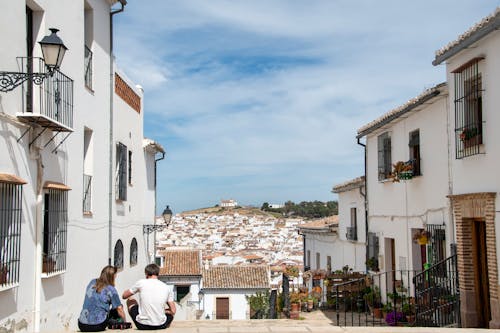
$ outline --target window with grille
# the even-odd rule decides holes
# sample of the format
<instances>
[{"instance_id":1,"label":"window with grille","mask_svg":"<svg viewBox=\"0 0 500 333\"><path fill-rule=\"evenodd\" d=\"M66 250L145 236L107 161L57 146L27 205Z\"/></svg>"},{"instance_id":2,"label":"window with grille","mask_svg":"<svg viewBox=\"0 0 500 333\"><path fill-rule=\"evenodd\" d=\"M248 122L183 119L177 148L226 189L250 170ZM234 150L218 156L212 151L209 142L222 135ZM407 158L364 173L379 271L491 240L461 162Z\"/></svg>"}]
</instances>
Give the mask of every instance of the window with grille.
<instances>
[{"instance_id":1,"label":"window with grille","mask_svg":"<svg viewBox=\"0 0 500 333\"><path fill-rule=\"evenodd\" d=\"M22 184L13 183L0 181L0 288L19 282L20 254L21 231L22 209Z\"/></svg>"},{"instance_id":2,"label":"window with grille","mask_svg":"<svg viewBox=\"0 0 500 333\"><path fill-rule=\"evenodd\" d=\"M420 141L419 130L416 130L409 133L409 154L410 162L412 166L413 176L417 176L421 175L420 152Z\"/></svg>"},{"instance_id":3,"label":"window with grille","mask_svg":"<svg viewBox=\"0 0 500 333\"><path fill-rule=\"evenodd\" d=\"M379 180L383 180L388 179L390 175L392 170L391 149L391 138L388 132L386 132L378 136L378 178Z\"/></svg>"},{"instance_id":4,"label":"window with grille","mask_svg":"<svg viewBox=\"0 0 500 333\"><path fill-rule=\"evenodd\" d=\"M116 172L116 199L119 200L123 200L123 201L127 200L127 147L121 143L117 143L116 160L117 165Z\"/></svg>"},{"instance_id":5,"label":"window with grille","mask_svg":"<svg viewBox=\"0 0 500 333\"><path fill-rule=\"evenodd\" d=\"M133 238L130 247L130 266L133 266L137 265L138 259L138 247L136 238Z\"/></svg>"},{"instance_id":6,"label":"window with grille","mask_svg":"<svg viewBox=\"0 0 500 333\"><path fill-rule=\"evenodd\" d=\"M331 273L332 265L332 263L331 256L327 256L327 265L326 270L329 272L327 273Z\"/></svg>"},{"instance_id":7,"label":"window with grille","mask_svg":"<svg viewBox=\"0 0 500 333\"><path fill-rule=\"evenodd\" d=\"M316 269L318 269L319 271L320 267L320 254L318 251L316 254Z\"/></svg>"},{"instance_id":8,"label":"window with grille","mask_svg":"<svg viewBox=\"0 0 500 333\"><path fill-rule=\"evenodd\" d=\"M66 266L67 238L67 225L68 221L67 208L67 190L49 189L44 196L43 243L43 263L42 272L48 274L65 270Z\"/></svg>"},{"instance_id":9,"label":"window with grille","mask_svg":"<svg viewBox=\"0 0 500 333\"><path fill-rule=\"evenodd\" d=\"M118 240L115 245L114 250L114 266L118 269L123 269L124 263L124 259L123 254L124 256L124 251L123 244L121 240Z\"/></svg>"},{"instance_id":10,"label":"window with grille","mask_svg":"<svg viewBox=\"0 0 500 333\"><path fill-rule=\"evenodd\" d=\"M132 182L132 151L128 151L128 182L131 186Z\"/></svg>"},{"instance_id":11,"label":"window with grille","mask_svg":"<svg viewBox=\"0 0 500 333\"><path fill-rule=\"evenodd\" d=\"M311 251L309 250L307 250L307 264L310 268L311 266Z\"/></svg>"},{"instance_id":12,"label":"window with grille","mask_svg":"<svg viewBox=\"0 0 500 333\"><path fill-rule=\"evenodd\" d=\"M350 226L347 227L347 233L346 238L349 240L357 240L357 211L356 207L352 207L351 209L350 207Z\"/></svg>"},{"instance_id":13,"label":"window with grille","mask_svg":"<svg viewBox=\"0 0 500 333\"><path fill-rule=\"evenodd\" d=\"M455 89L455 134L456 158L458 159L473 155L480 154L480 146L483 142L483 137L482 96L482 77L479 68L479 64L482 58L475 58L454 71Z\"/></svg>"}]
</instances>

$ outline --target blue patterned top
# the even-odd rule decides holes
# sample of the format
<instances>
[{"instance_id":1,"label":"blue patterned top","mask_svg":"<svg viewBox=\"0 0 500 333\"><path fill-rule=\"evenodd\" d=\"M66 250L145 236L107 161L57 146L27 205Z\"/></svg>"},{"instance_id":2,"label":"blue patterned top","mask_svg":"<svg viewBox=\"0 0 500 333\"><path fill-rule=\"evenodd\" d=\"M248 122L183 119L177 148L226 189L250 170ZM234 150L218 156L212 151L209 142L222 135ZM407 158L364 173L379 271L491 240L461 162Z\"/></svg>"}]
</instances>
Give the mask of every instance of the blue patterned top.
<instances>
[{"instance_id":1,"label":"blue patterned top","mask_svg":"<svg viewBox=\"0 0 500 333\"><path fill-rule=\"evenodd\" d=\"M110 285L106 286L98 293L94 287L96 283L96 279L94 279L87 285L83 308L80 314L79 321L84 324L94 325L103 323L107 319L110 309L115 309L122 305L118 294L114 286Z\"/></svg>"}]
</instances>

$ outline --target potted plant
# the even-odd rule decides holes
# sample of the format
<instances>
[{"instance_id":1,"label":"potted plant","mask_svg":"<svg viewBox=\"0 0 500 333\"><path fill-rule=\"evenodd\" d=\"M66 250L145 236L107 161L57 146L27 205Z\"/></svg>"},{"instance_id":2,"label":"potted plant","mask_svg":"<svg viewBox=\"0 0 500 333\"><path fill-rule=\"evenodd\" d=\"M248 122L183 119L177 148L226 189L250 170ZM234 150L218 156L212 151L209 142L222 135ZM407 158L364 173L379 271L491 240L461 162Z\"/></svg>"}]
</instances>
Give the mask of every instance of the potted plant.
<instances>
[{"instance_id":1,"label":"potted plant","mask_svg":"<svg viewBox=\"0 0 500 333\"><path fill-rule=\"evenodd\" d=\"M413 235L413 240L420 245L425 245L428 243L429 239L431 236L429 232L424 229L421 229Z\"/></svg>"},{"instance_id":2,"label":"potted plant","mask_svg":"<svg viewBox=\"0 0 500 333\"><path fill-rule=\"evenodd\" d=\"M459 136L459 137L462 142L464 146L464 148L467 148L479 143L478 136L479 136L479 132L477 128L473 127L471 128L467 128L463 129Z\"/></svg>"},{"instance_id":3,"label":"potted plant","mask_svg":"<svg viewBox=\"0 0 500 333\"><path fill-rule=\"evenodd\" d=\"M415 313L416 313L414 304L408 303L404 303L402 306L402 311L405 316L408 323L409 324L413 324L415 321Z\"/></svg>"},{"instance_id":4,"label":"potted plant","mask_svg":"<svg viewBox=\"0 0 500 333\"><path fill-rule=\"evenodd\" d=\"M290 296L291 308L291 312L297 312L299 311L301 298L299 293L291 293Z\"/></svg>"},{"instance_id":5,"label":"potted plant","mask_svg":"<svg viewBox=\"0 0 500 333\"><path fill-rule=\"evenodd\" d=\"M283 273L289 277L297 277L299 274L299 270L297 266L289 265L287 265Z\"/></svg>"},{"instance_id":6,"label":"potted plant","mask_svg":"<svg viewBox=\"0 0 500 333\"><path fill-rule=\"evenodd\" d=\"M405 321L405 317L403 313L398 311L393 310L393 311L387 313L385 320L388 325L391 326L395 326L399 323L403 323Z\"/></svg>"},{"instance_id":7,"label":"potted plant","mask_svg":"<svg viewBox=\"0 0 500 333\"><path fill-rule=\"evenodd\" d=\"M389 313L394 311L394 308L391 302L387 302L384 306L383 304L382 311L383 317L385 320L388 314Z\"/></svg>"},{"instance_id":8,"label":"potted plant","mask_svg":"<svg viewBox=\"0 0 500 333\"><path fill-rule=\"evenodd\" d=\"M365 263L367 267L369 270L377 272L379 269L378 264L378 260L374 257L370 257Z\"/></svg>"},{"instance_id":9,"label":"potted plant","mask_svg":"<svg viewBox=\"0 0 500 333\"><path fill-rule=\"evenodd\" d=\"M379 319L383 318L382 309L381 297L379 289L376 285L372 288L368 288L367 292L365 293L364 298L369 308L373 314L374 317Z\"/></svg>"},{"instance_id":10,"label":"potted plant","mask_svg":"<svg viewBox=\"0 0 500 333\"><path fill-rule=\"evenodd\" d=\"M393 169L391 173L390 174L390 179L391 177L393 182L398 182L401 180L407 180L412 178L413 176L413 165L411 161L403 162L404 161L399 161L394 164L393 165Z\"/></svg>"},{"instance_id":11,"label":"potted plant","mask_svg":"<svg viewBox=\"0 0 500 333\"><path fill-rule=\"evenodd\" d=\"M8 280L8 276L9 270L7 265L2 264L1 266L0 264L0 285L6 284Z\"/></svg>"}]
</instances>

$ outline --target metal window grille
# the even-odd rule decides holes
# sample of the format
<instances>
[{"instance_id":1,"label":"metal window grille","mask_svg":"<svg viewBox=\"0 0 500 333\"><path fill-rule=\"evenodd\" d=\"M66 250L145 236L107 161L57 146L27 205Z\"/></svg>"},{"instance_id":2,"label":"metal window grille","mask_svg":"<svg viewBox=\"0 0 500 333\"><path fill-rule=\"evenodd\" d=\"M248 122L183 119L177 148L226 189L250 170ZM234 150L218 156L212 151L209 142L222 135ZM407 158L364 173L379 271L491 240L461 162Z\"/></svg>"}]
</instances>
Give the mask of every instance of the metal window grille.
<instances>
[{"instance_id":1,"label":"metal window grille","mask_svg":"<svg viewBox=\"0 0 500 333\"><path fill-rule=\"evenodd\" d=\"M133 266L137 265L138 259L138 247L136 238L133 238L130 247L130 266Z\"/></svg>"},{"instance_id":2,"label":"metal window grille","mask_svg":"<svg viewBox=\"0 0 500 333\"><path fill-rule=\"evenodd\" d=\"M390 175L392 166L391 153L391 138L388 132L386 132L378 136L378 179L383 180L387 179Z\"/></svg>"},{"instance_id":3,"label":"metal window grille","mask_svg":"<svg viewBox=\"0 0 500 333\"><path fill-rule=\"evenodd\" d=\"M114 250L114 266L118 268L119 269L123 269L124 263L123 255L124 251L123 244L121 240L118 240L115 245Z\"/></svg>"},{"instance_id":4,"label":"metal window grille","mask_svg":"<svg viewBox=\"0 0 500 333\"><path fill-rule=\"evenodd\" d=\"M446 241L445 234L445 227L443 224L437 225L439 224L427 224L426 231L429 232L430 236L428 247L429 258L431 263L436 263L441 261L445 259L446 244L445 239Z\"/></svg>"},{"instance_id":5,"label":"metal window grille","mask_svg":"<svg viewBox=\"0 0 500 333\"><path fill-rule=\"evenodd\" d=\"M20 254L21 231L22 209L22 189L20 184L4 183L0 182L0 288L7 285L19 282Z\"/></svg>"},{"instance_id":6,"label":"metal window grille","mask_svg":"<svg viewBox=\"0 0 500 333\"><path fill-rule=\"evenodd\" d=\"M346 238L349 240L357 240L357 211L356 207L352 207L350 210L350 225L347 229Z\"/></svg>"},{"instance_id":7,"label":"metal window grille","mask_svg":"<svg viewBox=\"0 0 500 333\"><path fill-rule=\"evenodd\" d=\"M123 200L123 201L127 200L127 147L121 143L117 143L117 147L116 156L117 165L116 180L115 179L116 186L115 190L116 192L116 196L117 200Z\"/></svg>"},{"instance_id":8,"label":"metal window grille","mask_svg":"<svg viewBox=\"0 0 500 333\"><path fill-rule=\"evenodd\" d=\"M419 130L416 130L409 133L409 153L410 161L408 161L412 164L412 168L413 176L417 176L421 175L420 152L420 143Z\"/></svg>"},{"instance_id":9,"label":"metal window grille","mask_svg":"<svg viewBox=\"0 0 500 333\"><path fill-rule=\"evenodd\" d=\"M83 212L86 213L90 213L91 211L91 204L92 184L92 177L93 176L84 174L83 177Z\"/></svg>"},{"instance_id":10,"label":"metal window grille","mask_svg":"<svg viewBox=\"0 0 500 333\"><path fill-rule=\"evenodd\" d=\"M479 61L482 59L474 59L471 63L467 64L454 72L455 86L455 136L456 158L459 159L469 156L475 155L480 153L480 146L483 142L483 131L482 127L483 123L482 112L482 78L479 69Z\"/></svg>"},{"instance_id":11,"label":"metal window grille","mask_svg":"<svg viewBox=\"0 0 500 333\"><path fill-rule=\"evenodd\" d=\"M89 47L85 44L84 66L84 72L85 84L89 89L93 89L92 82L93 68L93 54Z\"/></svg>"},{"instance_id":12,"label":"metal window grille","mask_svg":"<svg viewBox=\"0 0 500 333\"><path fill-rule=\"evenodd\" d=\"M379 246L379 239L375 233L368 232L368 259L372 259L376 261L377 263L377 268L378 266Z\"/></svg>"},{"instance_id":13,"label":"metal window grille","mask_svg":"<svg viewBox=\"0 0 500 333\"><path fill-rule=\"evenodd\" d=\"M132 151L128 151L128 183L131 184L132 184Z\"/></svg>"},{"instance_id":14,"label":"metal window grille","mask_svg":"<svg viewBox=\"0 0 500 333\"><path fill-rule=\"evenodd\" d=\"M307 250L307 264L310 268L311 266L311 254L310 250Z\"/></svg>"},{"instance_id":15,"label":"metal window grille","mask_svg":"<svg viewBox=\"0 0 500 333\"><path fill-rule=\"evenodd\" d=\"M43 265L42 272L48 274L61 271L66 269L67 235L67 225L68 221L67 208L67 191L58 190L54 189L50 189L45 195L44 208L43 244Z\"/></svg>"},{"instance_id":16,"label":"metal window grille","mask_svg":"<svg viewBox=\"0 0 500 333\"><path fill-rule=\"evenodd\" d=\"M316 254L316 269L320 270L318 269L322 268L320 266L320 254L318 251Z\"/></svg>"}]
</instances>

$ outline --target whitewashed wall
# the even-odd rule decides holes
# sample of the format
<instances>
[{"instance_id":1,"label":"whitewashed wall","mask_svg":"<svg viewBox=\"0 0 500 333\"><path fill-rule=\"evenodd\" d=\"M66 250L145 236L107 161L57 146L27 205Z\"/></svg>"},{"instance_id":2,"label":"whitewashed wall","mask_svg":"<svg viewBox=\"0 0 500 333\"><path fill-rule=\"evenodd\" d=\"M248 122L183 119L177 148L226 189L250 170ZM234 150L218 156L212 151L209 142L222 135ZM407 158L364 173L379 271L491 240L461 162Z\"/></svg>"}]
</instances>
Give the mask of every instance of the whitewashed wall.
<instances>
[{"instance_id":1,"label":"whitewashed wall","mask_svg":"<svg viewBox=\"0 0 500 333\"><path fill-rule=\"evenodd\" d=\"M453 194L458 194L484 192L497 192L495 222L496 240L500 239L500 215L498 207L500 207L500 198L498 194L500 186L500 178L496 176L500 163L500 134L498 127L500 116L498 109L500 102L500 94L498 94L500 83L500 35L499 31L494 31L471 47L463 50L446 61L447 76L450 92L454 92L455 88L454 81L454 75L452 71L475 57L485 57L479 64L479 70L482 76L482 86L484 90L482 94L483 129L483 143L480 154L457 160L455 154L454 124L455 120L454 107L454 94L450 93L449 99L450 131L449 139L451 144L450 157L452 172ZM500 243L497 241L497 258L500 251ZM500 261L497 262L500 270Z\"/></svg>"},{"instance_id":2,"label":"whitewashed wall","mask_svg":"<svg viewBox=\"0 0 500 333\"><path fill-rule=\"evenodd\" d=\"M395 269L416 269L412 253L418 250L413 246L412 237L412 229L423 228L425 223L432 224L446 224L447 235L450 235L450 216L449 203L446 197L449 193L447 126L447 95L444 91L416 112L409 113L407 118L397 120L387 125L382 129L369 135L367 139L367 158L369 217L369 232L375 232L379 237L379 264L381 270L391 270L387 267L389 250L384 239L395 238ZM394 184L391 180L379 181L378 174L377 136L387 131L391 134L392 156L392 163L409 160L409 150L408 145L409 133L417 129L420 131L421 175L410 180ZM448 236L447 245L451 241ZM446 252L449 253L449 245Z\"/></svg>"},{"instance_id":3,"label":"whitewashed wall","mask_svg":"<svg viewBox=\"0 0 500 333\"><path fill-rule=\"evenodd\" d=\"M204 290L203 301L203 306L204 312L201 319L205 319L208 314L211 319L215 319L216 309L216 298L221 297L225 297L229 298L230 319L235 320L244 320L249 319L250 308L245 296L254 295L255 291L240 289L236 289L234 290L223 290L218 291L214 290Z\"/></svg>"},{"instance_id":4,"label":"whitewashed wall","mask_svg":"<svg viewBox=\"0 0 500 333\"><path fill-rule=\"evenodd\" d=\"M84 82L84 1L69 1L29 0L25 1L3 1L0 5L0 21L11 28L0 30L1 40L9 46L0 49L1 70L17 71L16 56L26 56L25 42L26 38L25 9L26 4L35 10L34 17L35 43L49 33L48 28L54 27L60 29L59 35L68 49L60 70L74 80L74 107L73 134L61 145L56 155L50 152L61 139L61 134L38 154L36 149L29 150L28 144L34 136L28 134L20 142L16 142L26 127L15 120L15 114L22 111L20 86L14 92L0 93L0 172L15 174L29 182L23 188L23 212L19 287L0 291L0 330L22 330L61 331L67 329L74 330L83 303L84 289L91 278L97 277L101 270L108 262L108 228L109 158L110 63L109 22L110 3L106 0L87 0L88 4L93 10L93 90L86 89ZM141 224L151 223L153 214L151 178L146 189L138 186L151 170L150 156L146 156L142 149L142 111L141 118L131 119L126 117L115 119L116 128L133 128L134 153L137 163L137 188L130 189L130 215L119 216L112 210L116 224L113 228L113 244L118 239L123 239L125 268L118 276L117 287L120 292L143 275L143 269L146 259ZM36 273L40 255L36 250L34 241L37 237L36 208L36 191L37 173L42 182L49 180L63 183L72 188L68 195L67 267L64 273L47 278L38 279ZM84 128L93 130L93 160L91 167L93 176L92 205L92 214L84 216L82 210L83 186L83 154ZM131 268L129 264L130 241L133 236L137 238L139 249L139 264ZM52 131L46 131L33 145L41 147L51 139ZM128 112L117 102L117 112ZM42 56L38 44L35 48L35 56ZM38 161L44 165L39 175L37 168ZM42 233L39 227L38 239ZM39 325L33 321L39 318Z\"/></svg>"}]
</instances>

